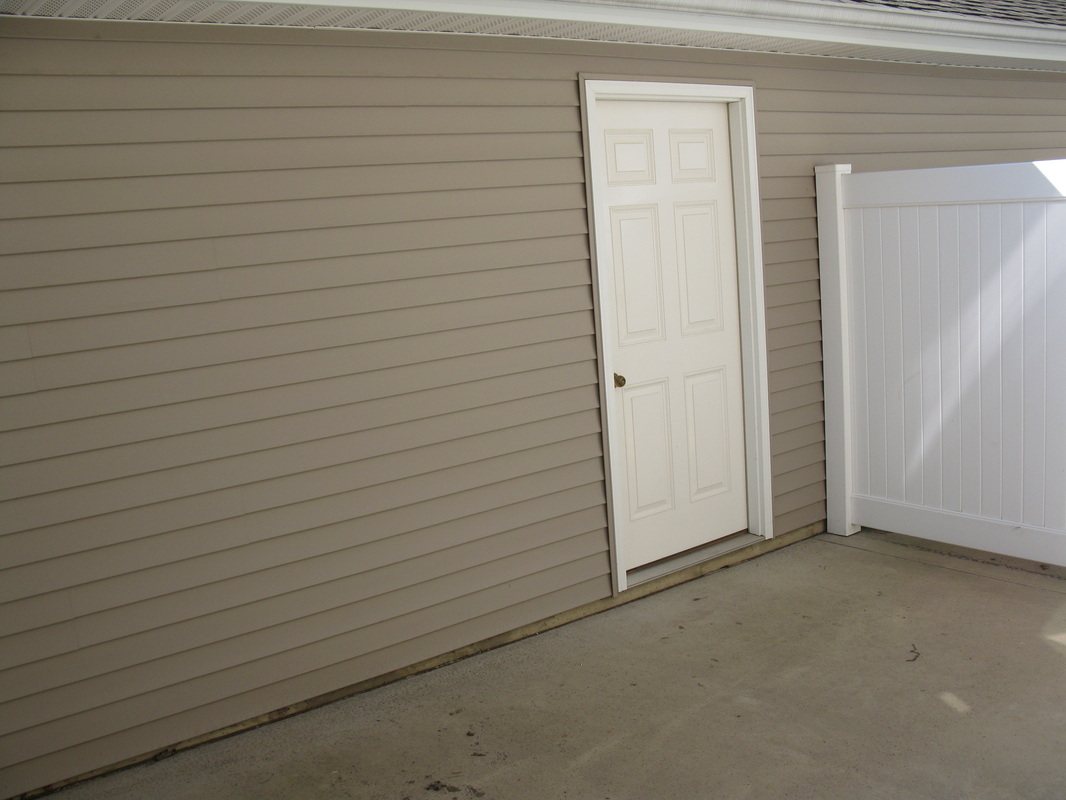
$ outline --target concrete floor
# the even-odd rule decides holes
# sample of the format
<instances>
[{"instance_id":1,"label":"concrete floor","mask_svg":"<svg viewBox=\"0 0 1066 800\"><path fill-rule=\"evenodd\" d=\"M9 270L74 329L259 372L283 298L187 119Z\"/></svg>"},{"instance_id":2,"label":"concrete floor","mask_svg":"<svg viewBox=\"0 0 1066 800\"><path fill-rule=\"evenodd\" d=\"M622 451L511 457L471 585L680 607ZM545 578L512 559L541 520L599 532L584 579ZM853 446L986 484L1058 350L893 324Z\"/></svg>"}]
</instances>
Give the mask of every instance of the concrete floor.
<instances>
[{"instance_id":1,"label":"concrete floor","mask_svg":"<svg viewBox=\"0 0 1066 800\"><path fill-rule=\"evenodd\" d=\"M274 724L145 765L68 788L56 800L283 800L358 798L369 800L562 800L717 800L807 798L814 800L1066 799L1066 572L969 554L935 552L918 541L865 532L849 539L821 536L569 626Z\"/></svg>"}]
</instances>

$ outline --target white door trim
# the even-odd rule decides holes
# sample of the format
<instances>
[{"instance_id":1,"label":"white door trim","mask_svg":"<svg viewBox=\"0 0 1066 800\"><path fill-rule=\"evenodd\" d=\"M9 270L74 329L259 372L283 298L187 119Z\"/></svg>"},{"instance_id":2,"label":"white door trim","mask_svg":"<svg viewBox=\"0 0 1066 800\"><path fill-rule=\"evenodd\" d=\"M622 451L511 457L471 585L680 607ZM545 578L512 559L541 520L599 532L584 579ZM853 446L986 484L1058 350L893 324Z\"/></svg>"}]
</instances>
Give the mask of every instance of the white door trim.
<instances>
[{"instance_id":1,"label":"white door trim","mask_svg":"<svg viewBox=\"0 0 1066 800\"><path fill-rule=\"evenodd\" d=\"M605 285L606 275L597 266L596 252L609 252L609 227L597 219L596 188L606 186L605 161L599 102L610 100L665 101L726 103L729 115L735 213L745 418L746 467L749 531L766 539L773 536L768 380L762 246L756 155L753 87L741 86L586 79L582 83L586 156L589 178L589 216L596 298L595 304L601 369L601 412L605 432L609 416L616 419L617 394L612 391L614 370L610 354L602 345L614 334L602 309L610 294ZM615 592L627 589L626 574L619 555L620 541L616 534L617 494L611 490L612 456L606 434L604 440L608 493L611 499L608 505L612 570Z\"/></svg>"}]
</instances>

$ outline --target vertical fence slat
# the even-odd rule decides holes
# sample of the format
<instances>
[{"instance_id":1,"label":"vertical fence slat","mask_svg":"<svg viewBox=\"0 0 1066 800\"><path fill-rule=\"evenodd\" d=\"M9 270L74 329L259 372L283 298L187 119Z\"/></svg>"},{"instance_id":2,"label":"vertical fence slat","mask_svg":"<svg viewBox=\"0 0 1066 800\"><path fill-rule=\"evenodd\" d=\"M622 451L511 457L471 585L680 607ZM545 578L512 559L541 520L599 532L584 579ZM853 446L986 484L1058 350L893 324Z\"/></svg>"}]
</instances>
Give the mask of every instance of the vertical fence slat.
<instances>
[{"instance_id":1,"label":"vertical fence slat","mask_svg":"<svg viewBox=\"0 0 1066 800\"><path fill-rule=\"evenodd\" d=\"M958 207L936 207L936 222L938 233L938 269L940 307L941 409L942 475L942 507L954 511L961 511L962 458L961 447L963 432L961 421L961 363L960 340L961 329L960 298Z\"/></svg>"},{"instance_id":2,"label":"vertical fence slat","mask_svg":"<svg viewBox=\"0 0 1066 800\"><path fill-rule=\"evenodd\" d=\"M887 484L886 379L885 373L883 232L882 209L871 209L862 211L864 244L863 260L865 277L866 339L866 352L865 365L867 377L868 407L869 470L870 494L879 497L886 497Z\"/></svg>"},{"instance_id":3,"label":"vertical fence slat","mask_svg":"<svg viewBox=\"0 0 1066 800\"><path fill-rule=\"evenodd\" d=\"M979 381L981 388L982 425L980 430L982 475L981 484L981 516L999 518L1002 510L1002 366L1002 329L1001 325L1002 299L1000 267L1002 237L999 205L986 204L981 206L981 223L979 232L981 296L980 315L981 319Z\"/></svg>"},{"instance_id":4,"label":"vertical fence slat","mask_svg":"<svg viewBox=\"0 0 1066 800\"><path fill-rule=\"evenodd\" d=\"M1046 372L1048 364L1045 334L1047 323L1046 286L1045 279L1048 267L1046 245L1046 204L1030 203L1024 206L1023 233L1023 366L1025 377L1022 444L1024 461L1023 493L1021 522L1032 525L1044 526L1046 424L1047 420L1046 395Z\"/></svg>"},{"instance_id":5,"label":"vertical fence slat","mask_svg":"<svg viewBox=\"0 0 1066 800\"><path fill-rule=\"evenodd\" d=\"M1047 360L1045 365L1047 421L1046 434L1046 466L1045 527L1058 529L1066 527L1066 410L1066 310L1066 216L1066 202L1047 207L1047 259L1046 296L1047 308L1055 310L1047 315L1046 341L1047 345Z\"/></svg>"},{"instance_id":6,"label":"vertical fence slat","mask_svg":"<svg viewBox=\"0 0 1066 800\"><path fill-rule=\"evenodd\" d=\"M865 264L862 268L846 269L852 302L852 315L843 322L849 328L851 340L851 393L853 434L851 439L853 447L852 470L854 493L864 495L870 494L869 455L869 432L870 402L866 368L866 355L868 347L865 324L858 322L866 318L865 298L866 294ZM847 250L853 264L860 264L865 247L862 216L859 212L846 214L848 234L851 238Z\"/></svg>"},{"instance_id":7,"label":"vertical fence slat","mask_svg":"<svg viewBox=\"0 0 1066 800\"><path fill-rule=\"evenodd\" d=\"M980 207L975 205L959 207L960 281L960 364L961 376L960 423L965 434L961 444L962 471L961 512L975 516L981 514L981 442L982 416L980 375L981 353L981 280L979 251Z\"/></svg>"},{"instance_id":8,"label":"vertical fence slat","mask_svg":"<svg viewBox=\"0 0 1066 800\"><path fill-rule=\"evenodd\" d=\"M899 299L900 314L902 321L902 341L904 357L903 373L899 384L904 426L899 439L905 450L905 493L900 499L908 503L921 504L922 498L923 466L922 462L921 369L922 354L920 280L920 245L917 209L904 207L899 213L905 222L902 226L906 240L902 246L902 293Z\"/></svg>"},{"instance_id":9,"label":"vertical fence slat","mask_svg":"<svg viewBox=\"0 0 1066 800\"><path fill-rule=\"evenodd\" d=\"M908 260L908 246L913 243L913 233L898 209L888 208L881 211L882 263L883 355L885 388L884 403L886 498L904 500L907 471L907 462L904 444L905 411L902 397L887 388L902 385L906 377L905 326L903 309L903 287L902 264Z\"/></svg>"},{"instance_id":10,"label":"vertical fence slat","mask_svg":"<svg viewBox=\"0 0 1066 800\"><path fill-rule=\"evenodd\" d=\"M942 458L943 440L941 376L941 341L940 320L941 306L938 271L939 239L935 206L923 206L917 209L920 284L918 298L920 311L921 365L921 416L922 438L921 472L922 476L922 505L942 507Z\"/></svg>"},{"instance_id":11,"label":"vertical fence slat","mask_svg":"<svg viewBox=\"0 0 1066 800\"><path fill-rule=\"evenodd\" d=\"M1001 519L1014 522L1022 522L1023 464L1023 450L1024 434L1023 415L1027 376L1024 370L1023 330L1024 318L1024 247L1023 206L1019 204L1001 205L1001 225L1003 233L1001 249L1002 405L1002 460Z\"/></svg>"}]
</instances>

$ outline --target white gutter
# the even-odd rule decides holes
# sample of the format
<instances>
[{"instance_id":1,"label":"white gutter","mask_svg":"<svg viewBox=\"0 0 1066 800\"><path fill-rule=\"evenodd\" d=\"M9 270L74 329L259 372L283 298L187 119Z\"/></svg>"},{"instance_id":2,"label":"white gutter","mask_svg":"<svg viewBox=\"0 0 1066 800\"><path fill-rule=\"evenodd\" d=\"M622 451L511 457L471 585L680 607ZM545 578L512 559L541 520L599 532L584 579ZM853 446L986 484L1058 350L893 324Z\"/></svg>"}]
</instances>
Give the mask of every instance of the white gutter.
<instances>
[{"instance_id":1,"label":"white gutter","mask_svg":"<svg viewBox=\"0 0 1066 800\"><path fill-rule=\"evenodd\" d=\"M819 42L1013 58L1056 61L1066 64L1066 28L987 20L959 15L937 15L892 8L811 0L369 0L333 0L327 5L494 16L689 30Z\"/></svg>"},{"instance_id":2,"label":"white gutter","mask_svg":"<svg viewBox=\"0 0 1066 800\"><path fill-rule=\"evenodd\" d=\"M1066 72L1066 27L1011 22L956 15L926 13L828 0L311 0L17 0L0 0L0 13L24 16L309 27L500 35L657 44L976 66L1004 66Z\"/></svg>"}]
</instances>

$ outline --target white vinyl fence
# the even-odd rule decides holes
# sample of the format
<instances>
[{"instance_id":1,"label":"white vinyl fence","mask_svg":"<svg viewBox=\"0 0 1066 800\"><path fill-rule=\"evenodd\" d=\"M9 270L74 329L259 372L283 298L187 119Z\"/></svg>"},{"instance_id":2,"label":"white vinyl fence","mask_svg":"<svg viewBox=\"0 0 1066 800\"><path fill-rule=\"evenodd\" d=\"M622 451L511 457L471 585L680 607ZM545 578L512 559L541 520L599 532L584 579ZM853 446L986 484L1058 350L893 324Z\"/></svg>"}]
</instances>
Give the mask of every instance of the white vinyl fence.
<instances>
[{"instance_id":1,"label":"white vinyl fence","mask_svg":"<svg viewBox=\"0 0 1066 800\"><path fill-rule=\"evenodd\" d=\"M852 174L847 164L817 168L826 400L828 531L845 535L865 526L1066 566L1066 160L990 166Z\"/></svg>"}]
</instances>

